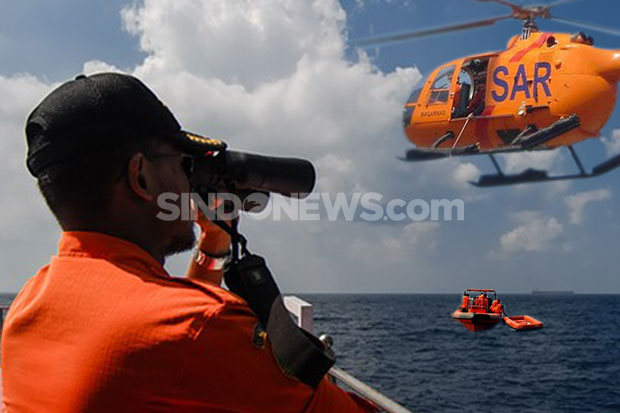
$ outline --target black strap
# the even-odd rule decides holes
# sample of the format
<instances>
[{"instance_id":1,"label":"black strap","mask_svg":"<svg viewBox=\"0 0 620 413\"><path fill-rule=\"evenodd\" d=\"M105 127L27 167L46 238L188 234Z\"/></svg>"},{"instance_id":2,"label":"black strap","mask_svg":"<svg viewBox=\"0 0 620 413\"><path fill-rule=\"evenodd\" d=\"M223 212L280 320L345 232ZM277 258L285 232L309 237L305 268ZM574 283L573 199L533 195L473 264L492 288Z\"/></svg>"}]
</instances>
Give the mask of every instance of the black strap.
<instances>
[{"instance_id":1,"label":"black strap","mask_svg":"<svg viewBox=\"0 0 620 413\"><path fill-rule=\"evenodd\" d=\"M277 296L273 303L267 327L267 335L272 345L273 353L279 365L286 373L295 377L304 383L312 387L317 387L321 380L335 363L335 355L331 350L327 350L322 342L312 334L298 327L291 319L289 312L285 307L281 296Z\"/></svg>"},{"instance_id":2,"label":"black strap","mask_svg":"<svg viewBox=\"0 0 620 413\"><path fill-rule=\"evenodd\" d=\"M311 387L316 387L335 362L335 358L331 350L326 350L323 344L315 337L297 326L294 322L285 306L279 289L263 258L252 254L247 254L237 262L228 267L225 273L225 281L231 290L244 298L266 328L268 338L271 344L273 354L282 370L288 375L293 376Z\"/></svg>"},{"instance_id":3,"label":"black strap","mask_svg":"<svg viewBox=\"0 0 620 413\"><path fill-rule=\"evenodd\" d=\"M262 325L266 327L267 336L271 344L272 352L280 367L287 375L295 377L304 383L312 387L316 387L324 376L335 363L335 358L333 352L325 347L316 337L297 326L294 322L285 306L279 289L263 258L250 253L247 247L247 240L237 231L238 219L233 219L230 225L218 220L212 221L230 235L232 240L232 262L227 268L224 275L225 281L230 290L243 298L258 317Z\"/></svg>"},{"instance_id":4,"label":"black strap","mask_svg":"<svg viewBox=\"0 0 620 413\"><path fill-rule=\"evenodd\" d=\"M238 262L240 257L239 250L240 246L242 255L250 254L247 248L247 239L243 235L238 232L238 218L231 220L230 226L223 221L215 219L211 221L224 231L231 237L232 245L232 262Z\"/></svg>"}]
</instances>

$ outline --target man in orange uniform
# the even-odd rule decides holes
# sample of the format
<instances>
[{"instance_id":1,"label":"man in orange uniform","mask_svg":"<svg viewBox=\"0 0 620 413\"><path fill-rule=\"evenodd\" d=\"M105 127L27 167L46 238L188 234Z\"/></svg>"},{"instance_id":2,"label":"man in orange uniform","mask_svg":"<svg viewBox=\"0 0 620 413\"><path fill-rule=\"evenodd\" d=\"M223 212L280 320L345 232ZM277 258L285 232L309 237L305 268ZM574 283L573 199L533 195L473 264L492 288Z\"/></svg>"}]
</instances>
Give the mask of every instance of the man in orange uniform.
<instances>
[{"instance_id":1,"label":"man in orange uniform","mask_svg":"<svg viewBox=\"0 0 620 413\"><path fill-rule=\"evenodd\" d=\"M468 311L469 303L469 295L466 290L463 294L461 307L462 311Z\"/></svg>"},{"instance_id":2,"label":"man in orange uniform","mask_svg":"<svg viewBox=\"0 0 620 413\"><path fill-rule=\"evenodd\" d=\"M481 308L483 304L484 294L485 293L481 293L481 294L477 296L474 300L474 306L478 308Z\"/></svg>"},{"instance_id":3,"label":"man in orange uniform","mask_svg":"<svg viewBox=\"0 0 620 413\"><path fill-rule=\"evenodd\" d=\"M481 301L481 305L482 307L485 311L488 310L489 306L489 300L487 295L486 292L483 292L483 295Z\"/></svg>"},{"instance_id":4,"label":"man in orange uniform","mask_svg":"<svg viewBox=\"0 0 620 413\"><path fill-rule=\"evenodd\" d=\"M503 310L504 308L500 301L500 299L496 299L491 306L491 312L496 313L503 313Z\"/></svg>"},{"instance_id":5,"label":"man in orange uniform","mask_svg":"<svg viewBox=\"0 0 620 413\"><path fill-rule=\"evenodd\" d=\"M28 169L37 179L41 193L63 230L56 256L25 285L13 303L5 321L2 342L3 399L8 412L201 412L277 412L374 411L373 407L332 385L325 377L315 389L283 373L273 357L269 342L261 333L256 316L242 299L221 287L223 257L228 254L230 238L207 219L202 219L197 258L184 278L171 277L163 267L165 257L195 246L192 221L158 219L158 198L165 193L182 194L190 191L188 176L192 170L193 154L202 156L225 148L221 142L183 132L172 114L143 83L133 77L117 74L101 74L88 77L81 76L55 89L33 112L27 121Z\"/></svg>"}]
</instances>

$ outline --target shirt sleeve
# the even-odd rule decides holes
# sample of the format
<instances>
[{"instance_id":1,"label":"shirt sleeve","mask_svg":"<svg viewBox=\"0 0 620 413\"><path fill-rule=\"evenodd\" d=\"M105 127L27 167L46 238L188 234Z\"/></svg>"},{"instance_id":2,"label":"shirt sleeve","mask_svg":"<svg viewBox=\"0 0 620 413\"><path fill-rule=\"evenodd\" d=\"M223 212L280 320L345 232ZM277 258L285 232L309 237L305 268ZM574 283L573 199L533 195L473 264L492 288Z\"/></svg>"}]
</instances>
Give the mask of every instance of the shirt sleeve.
<instances>
[{"instance_id":1,"label":"shirt sleeve","mask_svg":"<svg viewBox=\"0 0 620 413\"><path fill-rule=\"evenodd\" d=\"M263 338L257 329L258 319L246 305L236 303L225 305L222 310L208 318L200 332L191 341L178 394L187 404L202 410L209 407L210 411L279 412L360 412L375 411L370 406L337 387L326 378L314 389L295 379L286 376L278 366L273 355L268 341Z\"/></svg>"}]
</instances>

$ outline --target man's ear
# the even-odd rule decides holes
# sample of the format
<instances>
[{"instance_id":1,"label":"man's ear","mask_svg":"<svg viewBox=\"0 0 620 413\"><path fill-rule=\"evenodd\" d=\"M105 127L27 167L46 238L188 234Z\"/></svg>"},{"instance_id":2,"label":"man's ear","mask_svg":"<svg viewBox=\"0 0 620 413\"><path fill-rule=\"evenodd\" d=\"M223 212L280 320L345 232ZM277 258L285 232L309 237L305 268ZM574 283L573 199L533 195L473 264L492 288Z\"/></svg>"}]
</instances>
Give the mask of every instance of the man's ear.
<instances>
[{"instance_id":1,"label":"man's ear","mask_svg":"<svg viewBox=\"0 0 620 413\"><path fill-rule=\"evenodd\" d=\"M135 153L130 159L128 165L127 179L132 192L141 199L148 202L152 202L156 197L153 191L155 189L152 181L150 178L149 170L145 156L141 153Z\"/></svg>"}]
</instances>

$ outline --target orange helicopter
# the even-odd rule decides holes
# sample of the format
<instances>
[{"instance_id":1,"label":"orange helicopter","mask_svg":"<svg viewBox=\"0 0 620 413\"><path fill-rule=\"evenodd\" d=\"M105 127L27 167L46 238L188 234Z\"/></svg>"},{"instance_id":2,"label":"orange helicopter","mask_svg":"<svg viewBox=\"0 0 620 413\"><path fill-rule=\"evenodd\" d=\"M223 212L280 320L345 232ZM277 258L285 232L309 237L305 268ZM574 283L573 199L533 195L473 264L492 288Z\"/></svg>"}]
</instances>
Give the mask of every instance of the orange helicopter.
<instances>
[{"instance_id":1,"label":"orange helicopter","mask_svg":"<svg viewBox=\"0 0 620 413\"><path fill-rule=\"evenodd\" d=\"M483 187L599 176L620 166L620 155L613 157L586 171L571 144L600 135L601 130L611 115L617 99L617 84L620 79L620 50L606 50L593 47L593 38L581 33L573 34L540 32L535 23L535 18L544 18L618 35L620 31L553 17L550 13L550 8L572 0L565 0L542 6L521 6L502 0L477 0L483 2L491 1L511 7L512 13L508 15L450 26L359 40L355 43L362 46L397 42L413 38L491 25L501 20L511 18L523 20L523 33L510 38L506 50L479 54L454 60L435 69L410 96L404 108L403 121L405 135L416 147L406 152L405 161L421 161L457 156L487 154L497 170L496 174L481 176L473 185ZM568 148L578 168L578 173L552 177L545 170L530 169L518 174L509 175L503 173L493 154L553 149L563 146Z\"/></svg>"}]
</instances>

